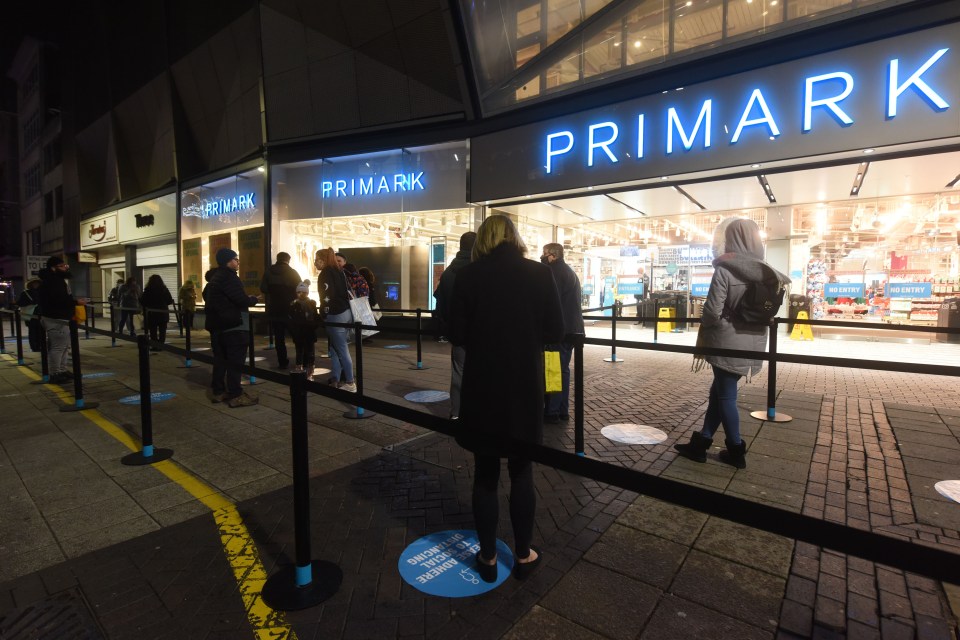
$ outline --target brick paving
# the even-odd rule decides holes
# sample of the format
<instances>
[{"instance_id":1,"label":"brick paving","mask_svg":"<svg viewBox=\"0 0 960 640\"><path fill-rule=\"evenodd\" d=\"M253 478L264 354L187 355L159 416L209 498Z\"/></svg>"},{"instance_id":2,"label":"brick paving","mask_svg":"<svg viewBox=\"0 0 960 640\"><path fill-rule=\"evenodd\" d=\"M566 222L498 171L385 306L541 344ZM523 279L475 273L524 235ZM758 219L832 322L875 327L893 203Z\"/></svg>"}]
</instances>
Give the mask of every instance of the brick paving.
<instances>
[{"instance_id":1,"label":"brick paving","mask_svg":"<svg viewBox=\"0 0 960 640\"><path fill-rule=\"evenodd\" d=\"M339 564L345 580L337 594L323 605L283 616L298 638L685 638L956 638L957 626L949 585L714 518L537 465L537 537L545 552L545 565L527 582L510 581L482 597L454 599L427 596L401 581L395 567L401 550L420 535L450 528L470 528L471 459L450 439L386 417L354 422L341 417L344 405L323 397L310 400L313 556ZM932 491L933 481L955 478L960 444L960 399L954 379L795 365L779 366L778 410L794 416L793 423L775 424L746 417L767 402L763 375L741 390L743 435L749 444L748 469L738 472L717 462L715 450L705 466L676 457L670 447L701 422L711 375L690 373L690 356L618 348L619 364L601 362L610 350L591 346L585 350L585 435L587 456L830 520L957 550L960 545L960 507ZM152 511L144 516L154 530L113 543L114 531L98 546L96 525L88 525L89 552L76 542L58 541L59 554L0 585L0 623L29 604L71 589L81 592L105 638L234 638L254 636L211 518L185 504L175 517ZM269 573L292 560L294 543L287 441L289 404L282 388L268 383L258 388L262 402L241 425L238 413L202 405L158 407L154 428L175 443L177 461L233 496ZM367 392L395 402L410 390L446 387L446 346L425 343L426 371L408 370L415 353L366 350ZM113 352L86 343L85 367L116 367L130 373L92 387L89 396L119 423L136 423L137 408L119 409L112 400L130 393L135 367L130 349ZM0 484L30 479L19 443L26 429L9 423L0 429ZM599 432L604 425L625 422L653 425L669 434L661 446L628 446L606 440ZM155 383L201 401L205 371L176 372L162 354L154 359ZM47 391L26 389L8 369L0 374L5 390L31 400L16 409L21 419L48 413L54 400ZM50 419L92 452L116 448L61 415ZM547 426L547 444L573 451L572 428ZM116 470L98 454L92 459L130 491L149 487ZM252 479L226 473L247 455L263 468ZM501 536L509 542L508 507L503 494ZM213 450L226 463L210 467L203 457ZM10 503L1 503L0 533L11 531L4 513ZM422 407L431 414L447 415L442 403ZM11 558L0 542L0 566Z\"/></svg>"}]
</instances>

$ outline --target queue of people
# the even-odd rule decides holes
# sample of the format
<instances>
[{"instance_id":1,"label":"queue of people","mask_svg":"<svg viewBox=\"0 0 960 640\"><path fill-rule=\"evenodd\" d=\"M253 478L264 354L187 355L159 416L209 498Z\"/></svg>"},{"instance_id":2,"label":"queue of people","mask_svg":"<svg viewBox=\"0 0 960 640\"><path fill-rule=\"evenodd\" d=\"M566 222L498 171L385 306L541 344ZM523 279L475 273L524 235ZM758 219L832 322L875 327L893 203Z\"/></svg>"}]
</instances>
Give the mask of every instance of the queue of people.
<instances>
[{"instance_id":1,"label":"queue of people","mask_svg":"<svg viewBox=\"0 0 960 640\"><path fill-rule=\"evenodd\" d=\"M569 371L574 334L584 334L579 277L565 261L563 244L544 244L539 263L526 257L527 248L509 217L492 214L476 230L461 235L459 252L440 278L435 294L437 316L451 342L450 416L461 424L456 441L474 454L472 507L480 548L473 561L482 580L497 581L497 540L500 472L505 457L510 481L510 517L515 547L513 574L520 579L528 577L544 559L533 539L536 499L531 462L523 445L542 443L544 425L569 420ZM310 283L289 266L290 256L282 251L261 284L277 347L278 368L290 366L284 338L289 331L295 347L295 367L313 381L319 326L324 325L331 371L326 383L352 393L357 391L346 326L353 322L350 299L368 295L376 308L376 280L370 268L356 268L330 247L315 252L320 305L309 297ZM765 263L759 229L753 221L736 218L721 222L714 236L714 271L696 346L763 351L768 327L741 321L738 312L752 285L773 274L783 284L790 280ZM235 407L253 406L259 401L241 388L240 373L249 343L249 309L264 297L247 295L238 274L240 256L230 248L216 252L216 267L208 270L202 296L206 306L206 323L216 360L211 378L211 400ZM673 446L680 456L704 463L717 430L723 428L726 446L718 459L739 469L746 468L746 444L740 436L736 403L739 380L759 373L763 361L723 356L696 356L696 370L709 363L714 376L702 427L685 442ZM55 256L21 296L20 306L42 308L42 325L48 339L51 382L63 382L73 377L66 371L67 325L76 305L87 302L71 294L69 266ZM121 331L126 324L131 306L165 310L174 301L159 275L153 275L134 306L131 297L136 291L136 280L119 281L109 297L121 310ZM544 350L559 350L562 381L560 392L545 394ZM193 283L187 281L177 294L186 320L191 322L197 295ZM167 313L157 313L158 321L146 320L152 339L161 345L165 338Z\"/></svg>"}]
</instances>

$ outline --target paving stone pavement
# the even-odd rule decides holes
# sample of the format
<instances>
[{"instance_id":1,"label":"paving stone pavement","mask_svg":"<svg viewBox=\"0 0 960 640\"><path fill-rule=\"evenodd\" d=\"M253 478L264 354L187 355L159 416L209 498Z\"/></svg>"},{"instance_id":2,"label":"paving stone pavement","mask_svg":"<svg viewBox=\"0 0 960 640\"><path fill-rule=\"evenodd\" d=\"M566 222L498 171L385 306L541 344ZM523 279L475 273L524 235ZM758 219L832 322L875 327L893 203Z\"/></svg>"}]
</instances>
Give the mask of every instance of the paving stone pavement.
<instances>
[{"instance_id":1,"label":"paving stone pavement","mask_svg":"<svg viewBox=\"0 0 960 640\"><path fill-rule=\"evenodd\" d=\"M33 606L70 593L89 610L94 635L61 637L152 638L338 637L345 638L957 638L956 589L939 582L716 518L538 465L535 478L538 500L535 538L544 550L545 563L528 581L509 580L491 593L469 599L426 596L402 581L396 568L400 552L416 538L435 531L471 527L472 458L449 438L382 415L360 421L344 418L345 404L318 395L309 399L312 557L336 563L345 575L338 593L322 605L257 621L248 588L225 551L221 515L157 468L122 466L117 460L130 450L117 440L139 435L139 409L115 401L137 391L135 353L128 343L114 350L103 339L82 342L85 369L115 374L86 384L86 397L101 403L97 413L118 426L119 434L107 433L83 415L58 411L71 398L48 386L31 386L26 374L0 355L0 601L0 637ZM585 348L586 456L856 527L918 540L960 553L960 506L933 491L934 482L956 478L960 453L960 397L951 378L780 364L777 410L795 418L785 425L752 420L748 412L766 407L764 375L743 386L739 401L749 467L739 472L718 462L716 447L704 466L676 456L670 447L701 423L711 376L691 373L689 355L618 349L619 364L602 362L609 349ZM155 444L172 448L177 466L207 484L213 497L234 505L267 575L294 558L288 395L278 384L256 385L260 405L240 410L209 404L204 389L209 368L177 369L178 360L165 352L151 358L153 389L177 393L177 400L154 405ZM445 417L448 404L416 405L402 399L409 391L447 388L449 345L424 343L425 371L409 370L416 352L382 349L397 340L381 336L364 353L367 394ZM607 424L631 422L662 428L669 438L655 446L624 445L604 439L599 430ZM564 424L546 427L546 443L572 452L573 429ZM501 538L511 542L505 484L501 504Z\"/></svg>"}]
</instances>

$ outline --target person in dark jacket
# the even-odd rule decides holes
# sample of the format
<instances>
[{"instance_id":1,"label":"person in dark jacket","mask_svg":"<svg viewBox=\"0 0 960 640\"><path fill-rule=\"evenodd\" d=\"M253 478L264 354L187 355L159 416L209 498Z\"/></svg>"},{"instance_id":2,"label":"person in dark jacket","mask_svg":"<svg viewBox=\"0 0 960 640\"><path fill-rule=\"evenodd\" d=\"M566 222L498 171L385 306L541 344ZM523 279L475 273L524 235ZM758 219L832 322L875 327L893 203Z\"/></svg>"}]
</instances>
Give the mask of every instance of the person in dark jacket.
<instances>
[{"instance_id":1,"label":"person in dark jacket","mask_svg":"<svg viewBox=\"0 0 960 640\"><path fill-rule=\"evenodd\" d=\"M434 294L435 302L435 313L440 327L440 336L446 335L450 322L450 307L454 285L458 271L471 262L471 255L477 236L476 232L470 231L460 235L460 248L453 260L442 273ZM465 355L464 347L454 344L451 350L450 414L451 419L458 419L460 412L460 401Z\"/></svg>"},{"instance_id":2,"label":"person in dark jacket","mask_svg":"<svg viewBox=\"0 0 960 640\"><path fill-rule=\"evenodd\" d=\"M31 351L38 352L41 350L41 323L38 310L39 304L39 287L41 283L40 278L31 278L26 283L26 288L21 293L17 301L17 305L20 309L21 313L21 319L27 324L28 332L28 341Z\"/></svg>"},{"instance_id":3,"label":"person in dark jacket","mask_svg":"<svg viewBox=\"0 0 960 640\"><path fill-rule=\"evenodd\" d=\"M129 332L132 337L136 337L134 317L139 314L140 308L140 291L138 283L134 277L130 277L126 281L118 290L120 302L120 317L117 331L122 334L125 326L129 325Z\"/></svg>"},{"instance_id":4,"label":"person in dark jacket","mask_svg":"<svg viewBox=\"0 0 960 640\"><path fill-rule=\"evenodd\" d=\"M751 219L729 218L720 223L715 231L713 245L715 269L704 305L696 346L701 347L756 351L765 351L768 326L748 324L738 319L737 310L751 282L759 282L772 273L783 284L790 284L790 279L763 261L764 251L758 226ZM741 439L737 406L738 384L741 377L746 376L748 381L761 370L763 360L721 356L695 356L695 370L710 363L715 377L710 388L708 406L701 431L693 431L689 442L673 446L681 455L697 462L704 462L716 430L723 425L726 449L720 452L720 460L739 469L745 468L746 443Z\"/></svg>"},{"instance_id":5,"label":"person in dark jacket","mask_svg":"<svg viewBox=\"0 0 960 640\"><path fill-rule=\"evenodd\" d=\"M279 252L275 264L269 267L260 285L260 291L265 295L266 311L270 319L277 359L277 368L286 369L289 365L288 353L285 340L287 330L286 321L290 305L296 298L296 288L302 281L296 270L289 266L291 256L285 252Z\"/></svg>"},{"instance_id":6,"label":"person in dark jacket","mask_svg":"<svg viewBox=\"0 0 960 640\"><path fill-rule=\"evenodd\" d=\"M211 333L211 342L215 359L212 378L212 402L225 402L233 408L257 404L258 399L244 392L241 386L241 373L239 368L244 364L249 338L248 330L249 318L248 309L257 303L258 297L247 295L237 272L239 268L239 258L236 252L227 248L220 248L215 256L218 267L207 272L206 277L207 283L202 293L206 313L205 328Z\"/></svg>"},{"instance_id":7,"label":"person in dark jacket","mask_svg":"<svg viewBox=\"0 0 960 640\"><path fill-rule=\"evenodd\" d=\"M140 298L140 303L144 311L144 322L145 328L149 334L151 342L150 351L161 351L160 345L165 344L167 329L169 321L169 306L174 303L172 296L159 274L153 274L149 278Z\"/></svg>"},{"instance_id":8,"label":"person in dark jacket","mask_svg":"<svg viewBox=\"0 0 960 640\"><path fill-rule=\"evenodd\" d=\"M309 297L310 280L305 280L296 287L296 298L290 305L288 312L290 323L289 330L295 346L295 353L296 371L305 371L307 380L312 381L315 368L315 344L317 340L316 332L318 316L316 302Z\"/></svg>"},{"instance_id":9,"label":"person in dark jacket","mask_svg":"<svg viewBox=\"0 0 960 640\"><path fill-rule=\"evenodd\" d=\"M548 267L523 257L527 249L510 219L500 214L488 217L479 228L470 263L458 271L450 304L450 336L453 344L463 346L466 354L461 395L459 443L474 453L473 510L480 546L476 559L478 572L486 582L497 580L496 534L499 510L498 487L502 457L507 457L510 480L510 514L514 537L516 563L514 569L517 578L526 578L543 558L538 550L531 546L536 502L531 461L509 446L512 439L533 443L542 442L544 382L543 345L563 340L563 318L555 281Z\"/></svg>"},{"instance_id":10,"label":"person in dark jacket","mask_svg":"<svg viewBox=\"0 0 960 640\"><path fill-rule=\"evenodd\" d=\"M344 254L336 251L335 256L337 264L345 275L349 286L354 296L358 297L369 297L369 288L365 279L363 278L354 264L348 262Z\"/></svg>"},{"instance_id":11,"label":"person in dark jacket","mask_svg":"<svg viewBox=\"0 0 960 640\"><path fill-rule=\"evenodd\" d=\"M558 243L551 243L543 246L541 262L550 267L560 296L564 330L564 334L584 334L584 325L581 306L582 292L579 279L573 270L564 260L564 247ZM550 347L559 350L562 382L562 392L546 394L545 423L556 424L561 420L569 420L569 391L570 375L569 366L573 349L573 343L564 341Z\"/></svg>"},{"instance_id":12,"label":"person in dark jacket","mask_svg":"<svg viewBox=\"0 0 960 640\"><path fill-rule=\"evenodd\" d=\"M315 266L319 271L318 292L321 300L319 310L321 316L325 322L336 323L351 323L353 318L349 303L347 278L338 263L336 255L331 248L318 250L315 256ZM353 364L347 344L347 328L326 325L325 329L328 337L331 363L331 374L326 383L355 393L357 389L354 379ZM340 383L342 375L344 382Z\"/></svg>"},{"instance_id":13,"label":"person in dark jacket","mask_svg":"<svg viewBox=\"0 0 960 640\"><path fill-rule=\"evenodd\" d=\"M73 296L68 280L71 276L68 264L59 256L51 256L47 262L47 267L39 272L41 284L38 290L42 324L49 342L48 353L48 364L51 382L59 384L73 380L73 374L67 370L66 366L68 350L70 343L69 321L74 317L76 306L88 303L88 298L77 298Z\"/></svg>"}]
</instances>

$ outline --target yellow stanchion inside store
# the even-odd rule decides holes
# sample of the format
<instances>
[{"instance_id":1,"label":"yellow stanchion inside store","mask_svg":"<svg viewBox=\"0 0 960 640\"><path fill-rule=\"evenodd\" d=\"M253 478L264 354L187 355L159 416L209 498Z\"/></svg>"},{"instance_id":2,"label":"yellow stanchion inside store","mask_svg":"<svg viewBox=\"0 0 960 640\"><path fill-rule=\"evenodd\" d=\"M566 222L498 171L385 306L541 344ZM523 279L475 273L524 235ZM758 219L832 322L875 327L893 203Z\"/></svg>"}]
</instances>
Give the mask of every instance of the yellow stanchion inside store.
<instances>
[{"instance_id":1,"label":"yellow stanchion inside store","mask_svg":"<svg viewBox=\"0 0 960 640\"><path fill-rule=\"evenodd\" d=\"M793 340L801 340L810 341L814 340L812 332L811 325L807 324L794 324L790 337ZM809 320L807 311L798 311L796 319L799 320Z\"/></svg>"},{"instance_id":2,"label":"yellow stanchion inside store","mask_svg":"<svg viewBox=\"0 0 960 640\"><path fill-rule=\"evenodd\" d=\"M671 306L672 307L660 307L658 313L658 318L676 318L676 308ZM657 332L672 332L676 326L676 322L666 322L658 321L657 326Z\"/></svg>"}]
</instances>

